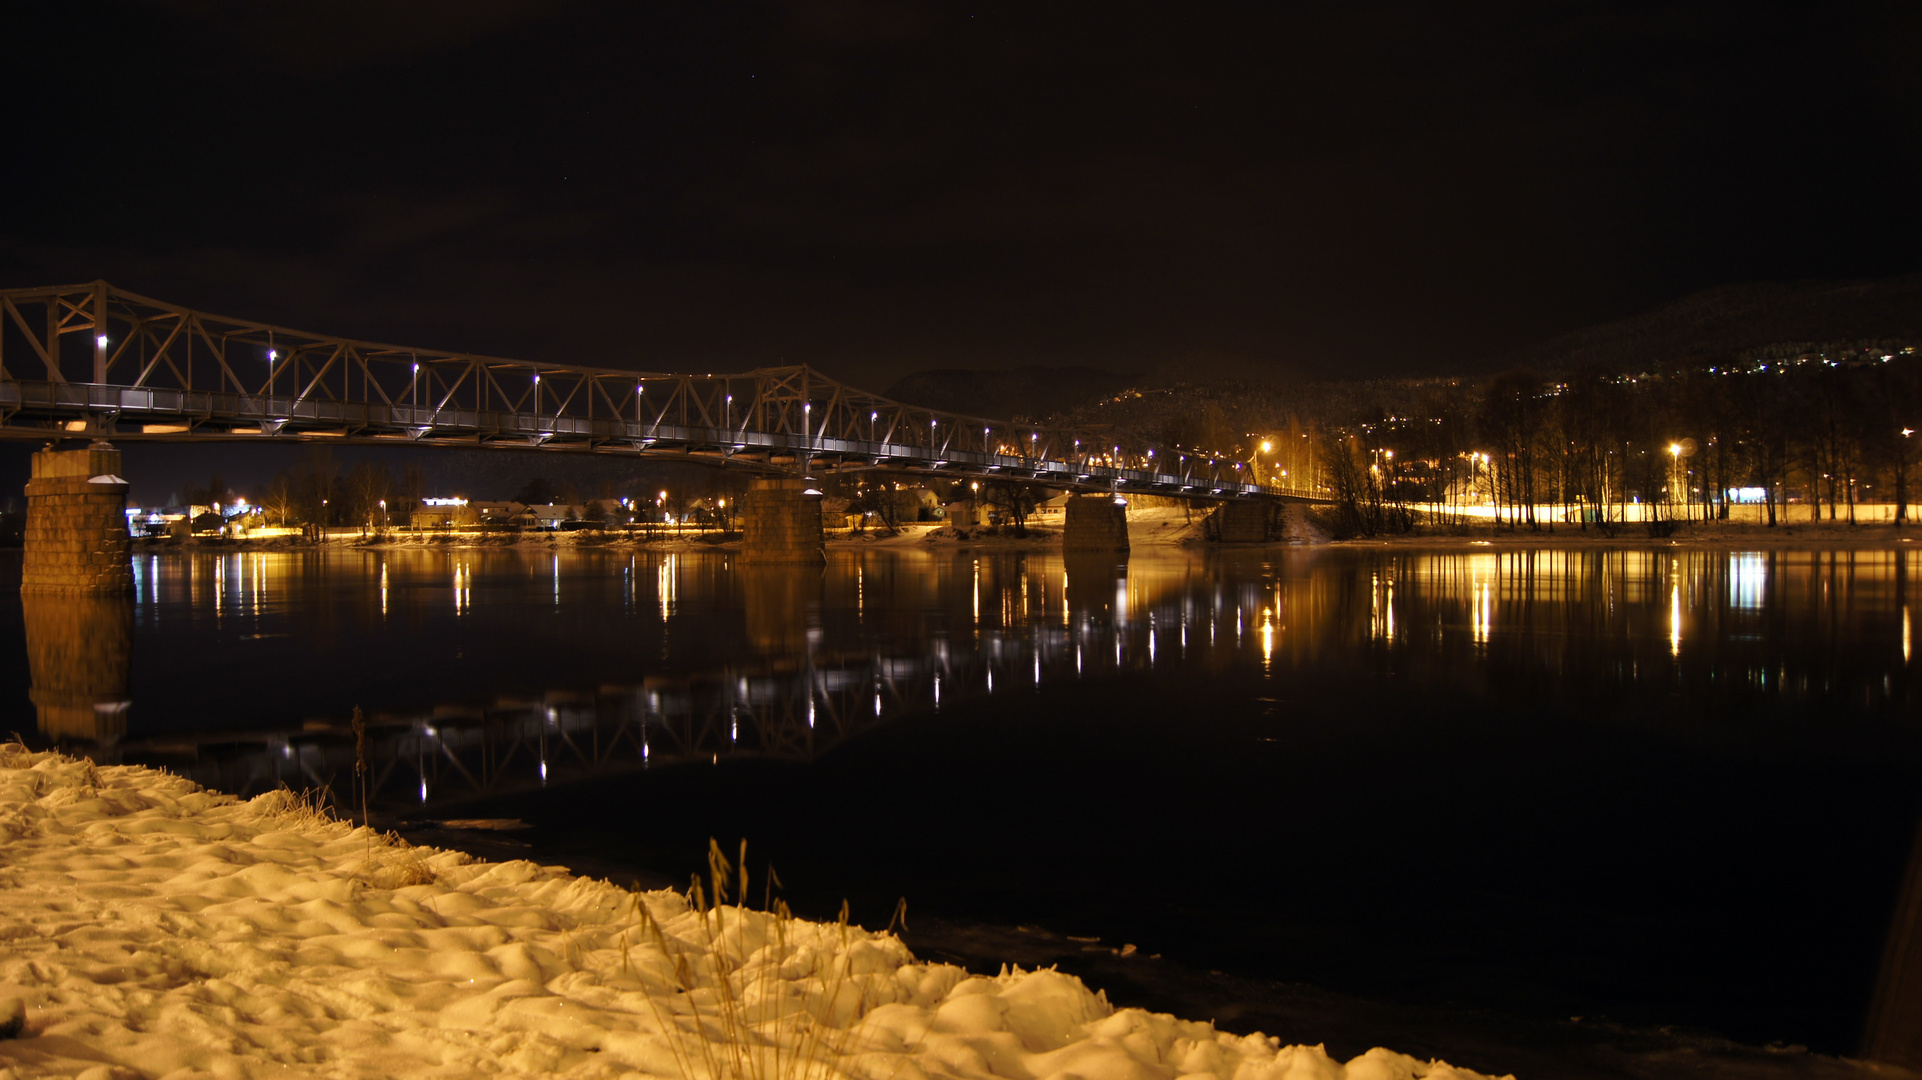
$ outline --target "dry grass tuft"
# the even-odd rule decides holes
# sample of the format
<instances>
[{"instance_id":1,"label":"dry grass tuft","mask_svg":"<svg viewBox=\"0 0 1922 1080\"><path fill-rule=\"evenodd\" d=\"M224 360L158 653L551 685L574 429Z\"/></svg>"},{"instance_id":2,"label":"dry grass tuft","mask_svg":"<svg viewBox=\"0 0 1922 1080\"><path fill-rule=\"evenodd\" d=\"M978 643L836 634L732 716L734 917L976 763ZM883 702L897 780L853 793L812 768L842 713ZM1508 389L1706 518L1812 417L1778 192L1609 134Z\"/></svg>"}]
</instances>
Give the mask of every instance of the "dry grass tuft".
<instances>
[{"instance_id":1,"label":"dry grass tuft","mask_svg":"<svg viewBox=\"0 0 1922 1080\"><path fill-rule=\"evenodd\" d=\"M643 980L651 973L661 985L646 987L645 996L682 1080L822 1080L853 1075L875 1000L868 980L855 973L849 954L851 935L846 902L822 941L818 927L795 918L785 902L772 894L780 882L770 865L760 912L745 906L749 890L745 842L735 864L710 840L708 881L693 879L687 900L698 921L691 941L671 936L637 893L629 905L635 927L619 936L623 971ZM665 962L644 973L633 960L627 935L632 931Z\"/></svg>"},{"instance_id":2,"label":"dry grass tuft","mask_svg":"<svg viewBox=\"0 0 1922 1080\"><path fill-rule=\"evenodd\" d=\"M417 850L392 832L380 837L379 846L371 846L369 856L356 875L373 888L389 890L433 883L438 877Z\"/></svg>"},{"instance_id":3,"label":"dry grass tuft","mask_svg":"<svg viewBox=\"0 0 1922 1080\"><path fill-rule=\"evenodd\" d=\"M340 823L331 806L331 793L325 788L314 788L300 793L284 787L256 797L248 802L252 812L259 818L272 821L286 828L311 828Z\"/></svg>"}]
</instances>

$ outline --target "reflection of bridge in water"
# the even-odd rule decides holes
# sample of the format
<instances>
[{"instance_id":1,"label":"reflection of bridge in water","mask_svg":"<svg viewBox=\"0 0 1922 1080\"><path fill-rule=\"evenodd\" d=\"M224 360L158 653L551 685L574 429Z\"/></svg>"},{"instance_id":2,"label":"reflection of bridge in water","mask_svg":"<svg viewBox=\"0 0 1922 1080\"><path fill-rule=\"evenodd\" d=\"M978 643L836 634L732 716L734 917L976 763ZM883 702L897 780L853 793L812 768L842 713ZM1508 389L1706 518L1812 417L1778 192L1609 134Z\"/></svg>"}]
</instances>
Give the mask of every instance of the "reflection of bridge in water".
<instances>
[{"instance_id":1,"label":"reflection of bridge in water","mask_svg":"<svg viewBox=\"0 0 1922 1080\"><path fill-rule=\"evenodd\" d=\"M1903 711L1914 701L1907 551L1734 552L1595 550L1526 552L1387 552L1330 560L1310 551L1244 558L1225 571L1220 560L981 556L960 552L848 553L823 572L731 565L725 556L582 556L583 582L619 580L619 595L602 599L636 620L665 628L687 604L726 614L691 629L730 642L696 655L644 662L614 658L566 691L371 717L378 795L389 806L440 804L606 772L741 757L804 761L886 721L984 693L1167 664L1245 665L1267 672L1364 679L1386 658L1408 676L1474 691L1549 677L1561 685L1736 686L1792 702L1851 692L1852 708ZM475 618L471 584L487 558L512 562L514 580L555 581L550 611L563 612L602 593L561 594L561 555L365 551L328 556L296 553L143 558L133 600L22 595L39 730L50 741L91 742L108 759L154 761L219 789L248 794L279 783L347 787L354 745L340 709L317 721L248 734L161 735L128 703L133 613L181 607L256 629L263 595L319 612L307 650L386 626L391 569L396 621L425 633L421 608L436 605L455 621ZM375 588L321 594L301 592L350 568ZM1807 633L1856 643L1834 653L1794 646ZM1593 660L1597 641L1627 660L1600 671Z\"/></svg>"},{"instance_id":2,"label":"reflection of bridge in water","mask_svg":"<svg viewBox=\"0 0 1922 1080\"><path fill-rule=\"evenodd\" d=\"M445 705L413 715L375 715L366 722L372 803L391 812L457 806L464 801L657 767L749 758L806 761L889 721L980 695L1153 664L1162 648L1186 649L1185 589L1164 590L1168 611L1140 613L1139 596L1131 603L1126 562L1097 556L1066 561L1057 577L994 596L1012 625L976 628L971 634L911 636L899 645L856 652L824 650L820 643L822 579L777 568L741 567L749 640L760 659L709 670L648 675L635 682L476 705ZM344 717L265 731L128 735L126 701L133 610L124 598L75 600L23 596L41 733L54 741L91 742L96 760L160 765L214 789L245 796L280 787L327 790L343 805L353 802L357 739ZM982 593L977 583L972 600L978 617Z\"/></svg>"}]
</instances>

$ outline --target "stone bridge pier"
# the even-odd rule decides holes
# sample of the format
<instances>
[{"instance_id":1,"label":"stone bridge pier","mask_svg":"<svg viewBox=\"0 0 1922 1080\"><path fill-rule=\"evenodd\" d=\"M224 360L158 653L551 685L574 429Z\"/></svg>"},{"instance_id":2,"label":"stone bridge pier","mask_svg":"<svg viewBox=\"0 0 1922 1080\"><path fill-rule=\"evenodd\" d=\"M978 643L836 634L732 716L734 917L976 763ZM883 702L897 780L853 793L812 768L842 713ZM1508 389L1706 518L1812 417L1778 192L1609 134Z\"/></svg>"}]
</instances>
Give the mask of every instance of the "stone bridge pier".
<instances>
[{"instance_id":1,"label":"stone bridge pier","mask_svg":"<svg viewBox=\"0 0 1922 1080\"><path fill-rule=\"evenodd\" d=\"M790 563L789 564L825 563L824 535L821 492L811 487L812 480L802 479L758 479L739 501L743 530L742 562L752 564Z\"/></svg>"},{"instance_id":2,"label":"stone bridge pier","mask_svg":"<svg viewBox=\"0 0 1922 1080\"><path fill-rule=\"evenodd\" d=\"M95 442L85 449L59 450L51 445L33 455L30 480L26 487L27 507L22 593L54 595L118 595L132 591L131 546L126 514L127 482L120 477L121 453L104 442Z\"/></svg>"},{"instance_id":3,"label":"stone bridge pier","mask_svg":"<svg viewBox=\"0 0 1922 1080\"><path fill-rule=\"evenodd\" d=\"M1063 553L1117 553L1124 556L1130 551L1125 503L1112 495L1077 495L1067 500L1064 512Z\"/></svg>"},{"instance_id":4,"label":"stone bridge pier","mask_svg":"<svg viewBox=\"0 0 1922 1080\"><path fill-rule=\"evenodd\" d=\"M1210 540L1222 543L1267 543L1286 539L1286 508L1281 503L1267 500L1221 502L1204 520L1204 535Z\"/></svg>"}]
</instances>

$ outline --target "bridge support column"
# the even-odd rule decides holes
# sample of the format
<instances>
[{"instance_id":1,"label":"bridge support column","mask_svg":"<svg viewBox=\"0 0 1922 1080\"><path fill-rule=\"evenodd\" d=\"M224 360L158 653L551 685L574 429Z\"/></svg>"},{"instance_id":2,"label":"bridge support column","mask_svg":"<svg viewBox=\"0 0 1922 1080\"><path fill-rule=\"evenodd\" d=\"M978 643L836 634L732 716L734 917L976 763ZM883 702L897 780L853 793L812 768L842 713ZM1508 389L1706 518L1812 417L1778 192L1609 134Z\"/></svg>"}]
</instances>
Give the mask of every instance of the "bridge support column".
<instances>
[{"instance_id":1,"label":"bridge support column","mask_svg":"<svg viewBox=\"0 0 1922 1080\"><path fill-rule=\"evenodd\" d=\"M1130 549L1124 503L1109 495L1072 496L1064 507L1063 552L1090 552L1127 553Z\"/></svg>"},{"instance_id":2,"label":"bridge support column","mask_svg":"<svg viewBox=\"0 0 1922 1080\"><path fill-rule=\"evenodd\" d=\"M825 561L823 520L820 493L809 487L809 480L758 480L742 497L739 502L743 529L743 561L749 563L820 563Z\"/></svg>"},{"instance_id":3,"label":"bridge support column","mask_svg":"<svg viewBox=\"0 0 1922 1080\"><path fill-rule=\"evenodd\" d=\"M1204 534L1211 540L1224 543L1267 543L1284 539L1286 534L1285 511L1282 504L1267 499L1223 502L1211 512L1204 526Z\"/></svg>"},{"instance_id":4,"label":"bridge support column","mask_svg":"<svg viewBox=\"0 0 1922 1080\"><path fill-rule=\"evenodd\" d=\"M128 485L119 475L122 454L102 441L82 450L45 449L33 455L30 480L26 487L27 511L22 593L81 594L119 594L132 590L129 530L125 511Z\"/></svg>"}]
</instances>

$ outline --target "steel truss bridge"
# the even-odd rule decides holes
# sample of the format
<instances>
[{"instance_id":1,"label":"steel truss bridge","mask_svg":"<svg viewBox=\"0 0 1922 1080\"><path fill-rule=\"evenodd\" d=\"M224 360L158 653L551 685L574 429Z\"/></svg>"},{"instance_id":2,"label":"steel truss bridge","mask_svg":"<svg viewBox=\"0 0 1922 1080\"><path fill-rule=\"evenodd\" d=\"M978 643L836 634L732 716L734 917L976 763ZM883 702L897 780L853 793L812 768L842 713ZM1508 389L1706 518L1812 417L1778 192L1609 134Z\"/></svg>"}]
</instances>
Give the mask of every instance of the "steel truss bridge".
<instances>
[{"instance_id":1,"label":"steel truss bridge","mask_svg":"<svg viewBox=\"0 0 1922 1080\"><path fill-rule=\"evenodd\" d=\"M1314 500L1315 493L1257 484L1245 463L1095 431L997 422L901 404L836 382L804 366L762 368L741 374L642 373L522 361L345 339L204 313L96 283L0 291L0 438L95 436L123 440L328 440L361 443L538 449L694 460L775 474L871 469L1029 481L1064 490L1137 492L1210 499L1259 497Z\"/></svg>"}]
</instances>

